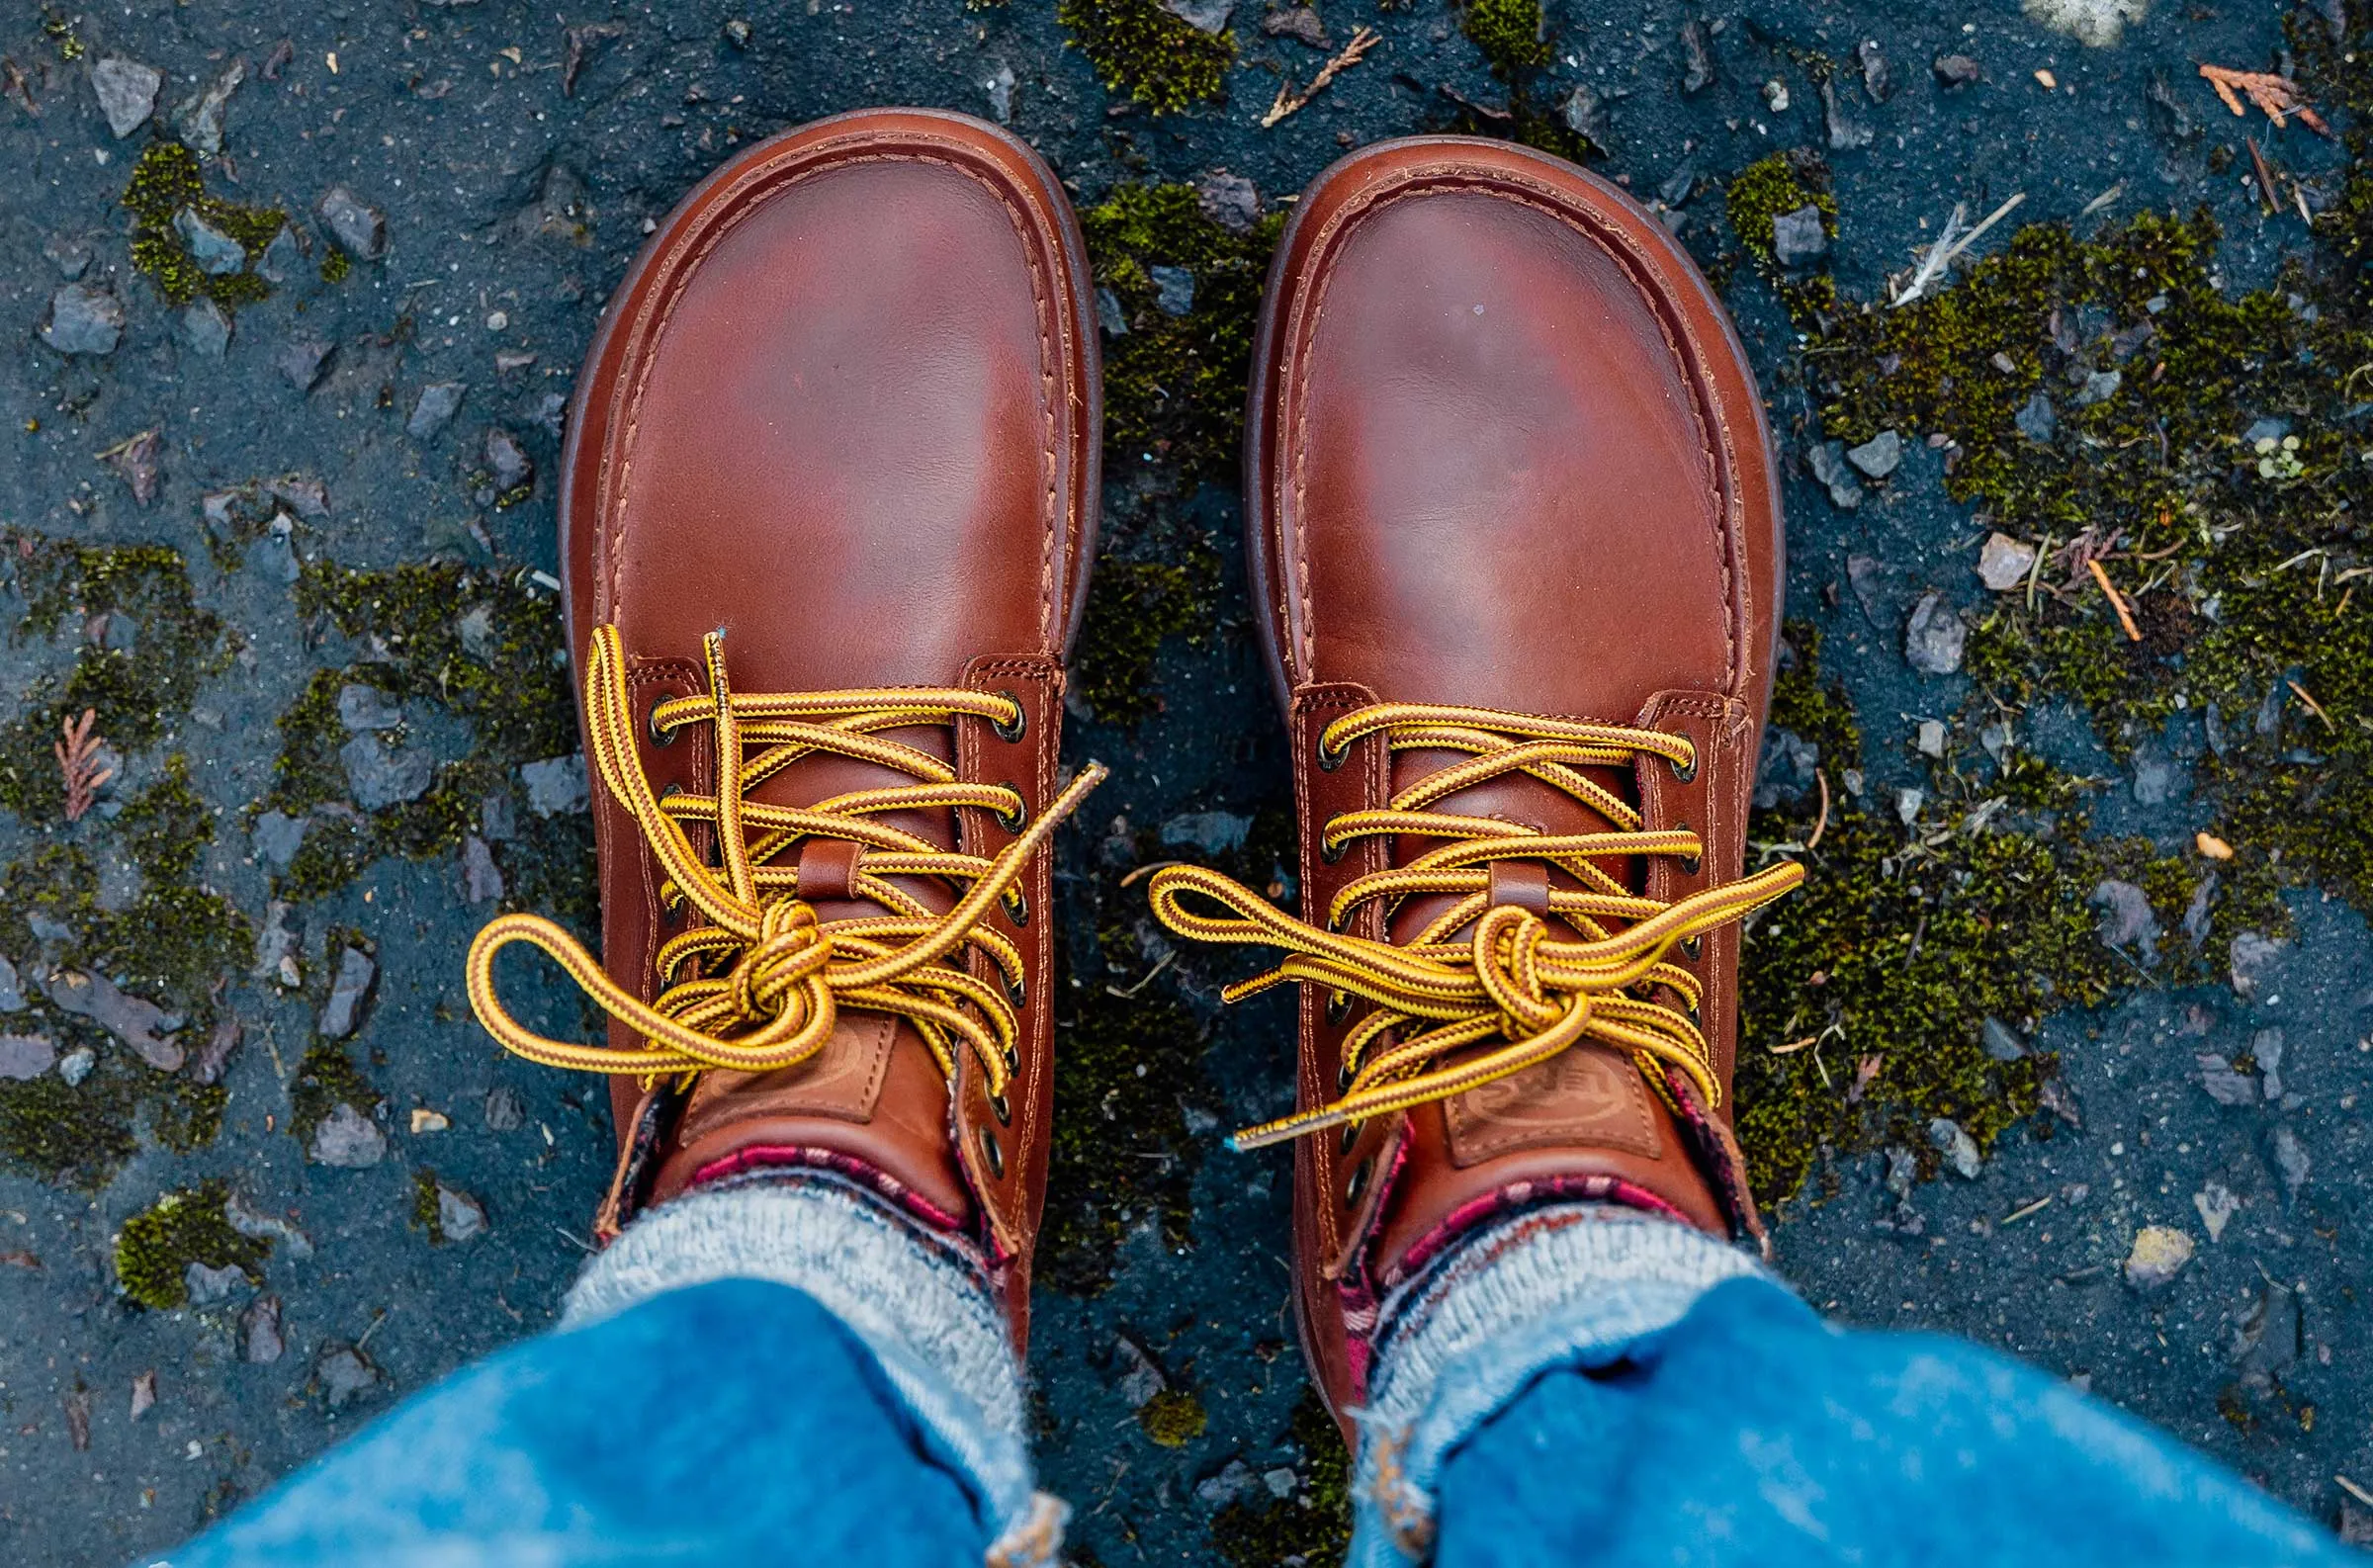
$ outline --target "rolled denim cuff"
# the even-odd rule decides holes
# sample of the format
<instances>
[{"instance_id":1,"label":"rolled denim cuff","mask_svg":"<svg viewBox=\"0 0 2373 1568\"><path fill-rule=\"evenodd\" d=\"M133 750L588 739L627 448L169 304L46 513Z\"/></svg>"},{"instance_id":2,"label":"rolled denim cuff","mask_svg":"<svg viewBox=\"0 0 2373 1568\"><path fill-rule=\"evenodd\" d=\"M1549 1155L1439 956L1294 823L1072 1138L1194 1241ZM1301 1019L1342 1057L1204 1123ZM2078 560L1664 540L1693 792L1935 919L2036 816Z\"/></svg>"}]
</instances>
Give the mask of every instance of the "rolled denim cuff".
<instances>
[{"instance_id":1,"label":"rolled denim cuff","mask_svg":"<svg viewBox=\"0 0 2373 1568\"><path fill-rule=\"evenodd\" d=\"M835 1316L870 1350L894 1390L935 1442L936 1454L973 1486L997 1536L986 1560L995 1568L1049 1568L1058 1561L1067 1508L1035 1489L1027 1448L1022 1371L979 1258L963 1240L932 1232L870 1196L825 1176L744 1178L687 1194L645 1213L588 1263L567 1296L559 1332L588 1327L659 1294L726 1278L760 1278L800 1289Z\"/></svg>"},{"instance_id":2,"label":"rolled denim cuff","mask_svg":"<svg viewBox=\"0 0 2373 1568\"><path fill-rule=\"evenodd\" d=\"M1563 1204L1531 1210L1477 1232L1393 1291L1382 1305L1369 1402L1356 1415L1362 1437L1355 1473L1355 1533L1346 1568L1400 1568L1425 1561L1433 1546L1439 1477L1450 1453L1545 1372L1563 1366L1608 1364L1640 1341L1677 1323L1706 1291L1731 1278L1749 1276L1780 1282L1747 1254L1676 1221L1605 1204Z\"/></svg>"}]
</instances>

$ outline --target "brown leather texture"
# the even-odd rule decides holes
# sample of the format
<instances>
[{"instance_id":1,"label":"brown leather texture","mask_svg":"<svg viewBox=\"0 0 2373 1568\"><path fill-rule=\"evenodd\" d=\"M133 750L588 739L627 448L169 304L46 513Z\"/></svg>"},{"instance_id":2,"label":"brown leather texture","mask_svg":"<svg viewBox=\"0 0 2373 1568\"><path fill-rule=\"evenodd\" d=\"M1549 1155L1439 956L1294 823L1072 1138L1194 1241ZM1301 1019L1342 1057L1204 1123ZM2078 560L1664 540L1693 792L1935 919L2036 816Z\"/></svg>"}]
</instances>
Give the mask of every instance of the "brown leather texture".
<instances>
[{"instance_id":1,"label":"brown leather texture","mask_svg":"<svg viewBox=\"0 0 2373 1568\"><path fill-rule=\"evenodd\" d=\"M1101 413L1091 285L1076 218L1049 168L1017 138L965 116L906 110L855 113L810 124L748 147L702 182L659 227L611 301L575 393L561 497L565 601L580 675L593 627L618 624L638 707L702 691L702 637L721 627L734 689L754 694L919 685L1008 692L1027 716L1018 738L980 718L881 733L955 763L961 779L1016 788L1034 816L1057 794L1064 657L1079 625L1095 542ZM610 1223L717 1173L772 1162L830 1166L985 1244L1023 1335L1031 1254L1044 1196L1051 1095L1051 872L1042 851L1019 884L1024 906L989 917L1024 956L1019 1063L1002 1108L968 1061L952 1089L911 1023L850 1009L818 1055L778 1073L704 1073L687 1095L613 1078L623 1183L604 1212ZM604 968L649 1002L659 945L675 932L635 820L596 789ZM749 798L792 807L911 778L849 757L810 756L759 784ZM894 813L882 821L967 854L997 855L1021 828L970 807ZM881 912L852 897L850 848L814 840L797 859L798 891L826 921ZM714 788L711 726L658 741L645 726L639 758L656 787ZM935 879L899 879L934 911L953 907L952 889Z\"/></svg>"},{"instance_id":2,"label":"brown leather texture","mask_svg":"<svg viewBox=\"0 0 2373 1568\"><path fill-rule=\"evenodd\" d=\"M1318 746L1327 723L1377 700L1484 707L1686 734L1700 758L1689 777L1658 757L1592 776L1641 807L1649 829L1695 828L1706 845L1694 868L1662 854L1601 862L1646 895L1666 901L1742 875L1747 808L1773 668L1783 569L1778 491L1762 401L1722 306L1665 228L1619 190L1562 161L1501 142L1426 136L1377 144L1339 161L1305 192L1276 253L1256 346L1248 420L1247 528L1256 616L1292 734L1304 917L1319 919L1346 883L1415 857L1428 841L1359 837L1330 862L1319 835L1342 813L1369 809L1457 758L1363 738L1331 767ZM1684 1126L1626 1056L1586 1042L1510 1079L1296 1143L1296 1313L1316 1380L1339 1416L1362 1397L1366 1334L1380 1293L1462 1226L1498 1209L1564 1193L1613 1194L1727 1235L1742 1198L1708 1174L1707 1147L1730 1148L1725 1119ZM1434 810L1499 818L1555 833L1608 830L1606 820L1566 793L1515 774L1446 796ZM1706 988L1702 1018L1726 1089L1735 1045L1737 934L1732 925L1674 955ZM1303 988L1298 1103L1305 1110L1338 1094L1342 1046L1364 1002L1333 1015L1321 991ZM1405 941L1447 905L1425 896L1361 906L1353 932ZM1565 872L1515 864L1492 875L1495 899L1539 911Z\"/></svg>"}]
</instances>

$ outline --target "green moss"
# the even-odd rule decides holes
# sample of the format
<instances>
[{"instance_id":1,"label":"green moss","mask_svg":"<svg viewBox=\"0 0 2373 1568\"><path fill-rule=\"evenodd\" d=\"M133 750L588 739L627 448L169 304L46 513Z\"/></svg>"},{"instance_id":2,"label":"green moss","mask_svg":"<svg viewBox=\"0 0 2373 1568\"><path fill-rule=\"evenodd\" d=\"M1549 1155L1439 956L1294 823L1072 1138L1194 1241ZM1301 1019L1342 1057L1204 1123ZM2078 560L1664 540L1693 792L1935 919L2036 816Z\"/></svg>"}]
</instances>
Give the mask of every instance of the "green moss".
<instances>
[{"instance_id":1,"label":"green moss","mask_svg":"<svg viewBox=\"0 0 2373 1568\"><path fill-rule=\"evenodd\" d=\"M1305 1390L1290 1419L1286 1437L1303 1454L1303 1483L1290 1498L1266 1500L1258 1509L1241 1501L1228 1505L1212 1523L1213 1541L1222 1559L1236 1568L1271 1568L1293 1561L1316 1565L1339 1563L1348 1549L1351 1533L1351 1455L1315 1391Z\"/></svg>"},{"instance_id":2,"label":"green moss","mask_svg":"<svg viewBox=\"0 0 2373 1568\"><path fill-rule=\"evenodd\" d=\"M1125 92L1158 115L1179 112L1200 100L1223 98L1226 74L1237 56L1232 34L1206 35L1152 0L1059 0L1056 15L1110 91Z\"/></svg>"},{"instance_id":3,"label":"green moss","mask_svg":"<svg viewBox=\"0 0 2373 1568\"><path fill-rule=\"evenodd\" d=\"M133 1128L135 1106L156 1076L142 1065L105 1056L81 1086L71 1087L51 1074L28 1082L0 1081L0 1157L13 1167L44 1180L96 1191L139 1149Z\"/></svg>"},{"instance_id":4,"label":"green moss","mask_svg":"<svg viewBox=\"0 0 2373 1568\"><path fill-rule=\"evenodd\" d=\"M446 1240L442 1225L438 1177L433 1170L425 1168L415 1172L413 1178L413 1196L410 1221L413 1228L423 1230L432 1246L442 1246Z\"/></svg>"},{"instance_id":5,"label":"green moss","mask_svg":"<svg viewBox=\"0 0 2373 1568\"><path fill-rule=\"evenodd\" d=\"M1104 383L1109 476L1124 476L1149 460L1171 462L1190 475L1232 479L1237 464L1252 343L1269 258L1284 223L1281 215L1265 215L1247 233L1234 233L1204 215L1191 186L1123 184L1080 216L1096 279L1118 299L1127 332L1104 343ZM1151 268L1180 267L1194 275L1193 307L1182 316L1162 311Z\"/></svg>"},{"instance_id":6,"label":"green moss","mask_svg":"<svg viewBox=\"0 0 2373 1568\"><path fill-rule=\"evenodd\" d=\"M157 883L186 882L214 835L213 811L190 783L187 755L173 752L158 779L128 803L116 822L116 830L126 849L149 881Z\"/></svg>"},{"instance_id":7,"label":"green moss","mask_svg":"<svg viewBox=\"0 0 2373 1568\"><path fill-rule=\"evenodd\" d=\"M507 788L517 766L576 750L577 733L558 603L502 575L448 563L432 563L365 572L317 563L305 566L295 591L299 613L352 641L369 643L378 657L316 672L276 723L282 740L272 787L254 809L313 816L297 856L275 884L279 895L295 902L335 892L381 855L425 859L452 852L480 824L483 800ZM393 703L427 701L470 723L478 744L469 756L441 767L424 796L366 815L351 807L339 750L350 738L338 715L338 692L349 683L374 686ZM593 916L589 819L581 814L545 819L522 812L501 858L509 899L587 925Z\"/></svg>"},{"instance_id":8,"label":"green moss","mask_svg":"<svg viewBox=\"0 0 2373 1568\"><path fill-rule=\"evenodd\" d=\"M280 208L238 205L208 193L198 155L178 141L162 138L151 141L135 163L120 202L133 217L130 252L134 268L149 277L172 305L187 305L203 295L232 309L268 298L272 287L255 269L264 250L286 225L288 214ZM175 215L187 207L245 248L247 261L235 272L211 276L198 266L174 225Z\"/></svg>"},{"instance_id":9,"label":"green moss","mask_svg":"<svg viewBox=\"0 0 2373 1568\"><path fill-rule=\"evenodd\" d=\"M161 1146L176 1153L189 1154L211 1146L220 1136L228 1098L227 1089L220 1085L201 1085L177 1079L158 1100L153 1128L156 1139Z\"/></svg>"},{"instance_id":10,"label":"green moss","mask_svg":"<svg viewBox=\"0 0 2373 1568\"><path fill-rule=\"evenodd\" d=\"M1219 583L1216 554L1202 548L1186 566L1157 562L1107 561L1099 564L1069 675L1075 689L1100 722L1125 725L1137 724L1160 708L1154 685L1155 658L1162 644L1171 637L1208 631L1205 614Z\"/></svg>"},{"instance_id":11,"label":"green moss","mask_svg":"<svg viewBox=\"0 0 2373 1568\"><path fill-rule=\"evenodd\" d=\"M1551 54L1539 0L1468 0L1461 26L1468 39L1475 44L1496 74L1512 79L1525 70L1547 65Z\"/></svg>"},{"instance_id":12,"label":"green moss","mask_svg":"<svg viewBox=\"0 0 2373 1568\"><path fill-rule=\"evenodd\" d=\"M1176 1388L1164 1388L1137 1410L1137 1418L1141 1429L1152 1441L1163 1447L1179 1447L1199 1437L1207 1428L1208 1418L1203 1406L1191 1393Z\"/></svg>"},{"instance_id":13,"label":"green moss","mask_svg":"<svg viewBox=\"0 0 2373 1568\"><path fill-rule=\"evenodd\" d=\"M1774 224L1777 218L1811 205L1820 210L1824 230L1834 239L1838 211L1825 164L1806 148L1773 153L1747 166L1731 179L1725 190L1726 217L1734 237L1759 268L1778 275Z\"/></svg>"},{"instance_id":14,"label":"green moss","mask_svg":"<svg viewBox=\"0 0 2373 1568\"><path fill-rule=\"evenodd\" d=\"M352 270L352 259L342 247L331 245L326 248L318 269L320 279L324 284L335 285L344 282Z\"/></svg>"},{"instance_id":15,"label":"green moss","mask_svg":"<svg viewBox=\"0 0 2373 1568\"><path fill-rule=\"evenodd\" d=\"M307 1051L289 1090L292 1109L289 1134L309 1152L314 1131L342 1102L368 1118L385 1099L339 1045L320 1041ZM334 974L335 956L324 968Z\"/></svg>"},{"instance_id":16,"label":"green moss","mask_svg":"<svg viewBox=\"0 0 2373 1568\"><path fill-rule=\"evenodd\" d=\"M14 634L17 641L51 639L65 626L103 626L108 647L81 636L72 667L62 676L44 676L23 693L19 719L0 733L0 806L35 823L58 820L64 800L52 748L64 721L94 710L94 733L122 752L151 747L177 726L205 682L228 669L242 644L237 634L195 602L181 553L162 546L95 547L19 532L16 580L28 606ZM132 624L132 644L121 647L115 617Z\"/></svg>"},{"instance_id":17,"label":"green moss","mask_svg":"<svg viewBox=\"0 0 2373 1568\"><path fill-rule=\"evenodd\" d=\"M1806 887L1754 921L1745 939L1735 1102L1738 1128L1760 1198L1775 1203L1797 1192L1824 1147L1843 1153L1905 1144L1932 1170L1929 1120L1951 1117L1983 1146L2035 1112L2057 1060L2046 1053L1998 1063L1983 1050L1980 1028L1989 1016L2027 1034L2057 1008L2096 1004L2145 980L2198 978L2204 967L2178 930L2201 874L2195 864L2155 855L2147 843L2089 838L2075 783L2045 792L2064 807L2057 817L2029 817L2005 804L1978 759L1949 758L1931 775L1931 804L1912 829L1832 784L1831 806L1817 845L1808 850L1818 800L1755 814L1750 840L1795 845L1808 872ZM1805 628L1790 627L1791 660L1776 684L1774 722L1818 744L1832 781L1860 760L1861 737L1841 689L1820 682L1817 640ZM2107 877L2143 885L2162 928L2155 971L2103 946L2091 893Z\"/></svg>"},{"instance_id":18,"label":"green moss","mask_svg":"<svg viewBox=\"0 0 2373 1568\"><path fill-rule=\"evenodd\" d=\"M224 1182L214 1181L166 1194L146 1210L127 1220L115 1241L114 1262L120 1287L134 1304L158 1310L172 1310L188 1302L184 1272L194 1263L214 1268L239 1266L258 1286L263 1282L260 1265L271 1250L267 1241L243 1236L231 1226L223 1210L229 1193Z\"/></svg>"}]
</instances>

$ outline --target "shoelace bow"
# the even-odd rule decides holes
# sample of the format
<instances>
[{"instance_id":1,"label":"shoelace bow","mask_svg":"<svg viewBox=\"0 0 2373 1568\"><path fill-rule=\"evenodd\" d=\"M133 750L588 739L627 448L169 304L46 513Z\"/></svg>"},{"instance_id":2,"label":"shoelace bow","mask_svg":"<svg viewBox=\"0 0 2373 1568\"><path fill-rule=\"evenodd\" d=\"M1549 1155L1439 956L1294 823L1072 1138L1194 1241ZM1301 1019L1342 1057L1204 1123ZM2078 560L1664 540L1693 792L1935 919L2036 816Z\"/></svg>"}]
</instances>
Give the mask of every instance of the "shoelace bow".
<instances>
[{"instance_id":1,"label":"shoelace bow","mask_svg":"<svg viewBox=\"0 0 2373 1568\"><path fill-rule=\"evenodd\" d=\"M1803 881L1802 867L1791 861L1670 904L1633 894L1593 857L1665 854L1693 862L1704 850L1691 830L1647 830L1639 811L1579 770L1630 766L1639 754L1661 756L1684 774L1697 765L1691 741L1657 732L1479 709L1385 703L1337 718L1320 737L1322 763L1341 759L1356 740L1382 732L1392 752L1424 749L1467 754L1398 793L1384 809L1345 813L1326 824L1321 851L1332 860L1358 839L1404 834L1445 840L1404 866L1358 877L1337 893L1322 928L1285 914L1238 882L1202 866L1161 869L1149 886L1155 915L1181 936L1213 943L1260 943L1283 948L1287 956L1273 970L1224 990L1230 1002L1289 982L1310 982L1374 1004L1344 1041L1345 1072L1335 1101L1234 1134L1231 1146L1249 1150L1451 1096L1541 1062L1584 1038L1628 1051L1658 1094L1671 1101L1660 1064L1680 1070L1712 1109L1724 1097L1711 1050L1696 1020L1701 986L1687 970L1665 960L1670 949L1782 897ZM1557 835L1499 820L1429 809L1450 794L1517 772L1550 785L1599 813L1618 830ZM1546 862L1582 885L1549 890L1548 909L1582 939L1565 939L1530 909L1490 903L1490 864L1501 859ZM1344 929L1362 905L1386 900L1385 914L1411 895L1451 895L1455 901L1405 945L1365 938ZM1445 1067L1441 1057L1496 1039L1502 1044ZM1232 912L1216 917L1186 907L1195 894ZM1659 989L1679 998L1679 1007L1654 999Z\"/></svg>"},{"instance_id":2,"label":"shoelace bow","mask_svg":"<svg viewBox=\"0 0 2373 1568\"><path fill-rule=\"evenodd\" d=\"M665 941L656 958L662 989L649 1005L611 979L584 946L548 918L517 912L494 918L477 936L467 957L467 991L478 1019L507 1050L547 1066L653 1077L720 1068L755 1073L794 1066L823 1048L843 1006L908 1018L953 1081L960 1046L978 1061L992 1097L1003 1094L1019 1058L1015 1005L1022 994L1023 963L1014 943L982 921L1002 900L1022 911L1017 883L1030 857L1106 773L1092 762L1035 821L1022 825L1027 805L1012 788L964 782L942 759L875 733L981 717L1014 740L1025 719L1011 695L956 688L893 688L756 696L730 690L721 634L704 640L708 694L660 702L649 721L661 737L702 722L713 726L718 793L656 795L639 761L623 645L613 625L593 633L584 694L593 758L605 788L631 813L665 876L659 895L669 911L688 905L701 920ZM553 957L600 1008L645 1037L645 1048L625 1051L550 1039L525 1028L502 1007L490 976L495 953L521 941ZM850 792L799 809L748 801L747 793L787 765L823 752L892 767L921 782ZM794 892L798 871L777 858L808 837L845 840L860 845L850 891L891 913L825 922ZM875 819L898 811L955 808L988 810L1019 834L993 858L954 852ZM936 914L890 877L934 877L969 886L951 911ZM722 866L707 865L685 834L687 822L713 827ZM987 954L1004 984L992 986L961 965L971 948Z\"/></svg>"}]
</instances>

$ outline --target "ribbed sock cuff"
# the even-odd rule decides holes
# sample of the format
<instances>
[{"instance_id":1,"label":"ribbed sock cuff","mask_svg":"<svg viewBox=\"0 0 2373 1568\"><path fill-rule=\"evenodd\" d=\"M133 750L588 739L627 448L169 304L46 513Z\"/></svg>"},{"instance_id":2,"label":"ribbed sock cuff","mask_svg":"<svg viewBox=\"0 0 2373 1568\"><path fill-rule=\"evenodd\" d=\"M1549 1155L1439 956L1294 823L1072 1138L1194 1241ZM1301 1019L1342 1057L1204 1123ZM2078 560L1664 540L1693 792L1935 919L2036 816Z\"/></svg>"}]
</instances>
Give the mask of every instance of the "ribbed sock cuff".
<instances>
[{"instance_id":1,"label":"ribbed sock cuff","mask_svg":"<svg viewBox=\"0 0 2373 1568\"><path fill-rule=\"evenodd\" d=\"M1713 1286L1741 1275L1777 1279L1743 1251L1677 1222L1609 1204L1560 1204L1530 1210L1478 1231L1394 1291L1381 1306L1370 1401L1358 1415L1362 1437L1355 1475L1355 1540L1346 1562L1356 1568L1391 1568L1425 1559L1433 1545L1438 1478L1449 1452L1519 1396L1541 1373L1559 1365L1603 1363L1641 1338L1671 1327Z\"/></svg>"},{"instance_id":2,"label":"ribbed sock cuff","mask_svg":"<svg viewBox=\"0 0 2373 1568\"><path fill-rule=\"evenodd\" d=\"M1027 1448L1022 1373L981 1262L963 1240L933 1232L827 1176L746 1177L699 1190L649 1210L586 1265L565 1302L562 1333L600 1322L663 1292L728 1278L766 1279L802 1290L840 1320L867 1346L906 1405L977 1487L998 1531L989 1561L1004 1568L1032 1568L1057 1561L1065 1507L1035 1490Z\"/></svg>"}]
</instances>

